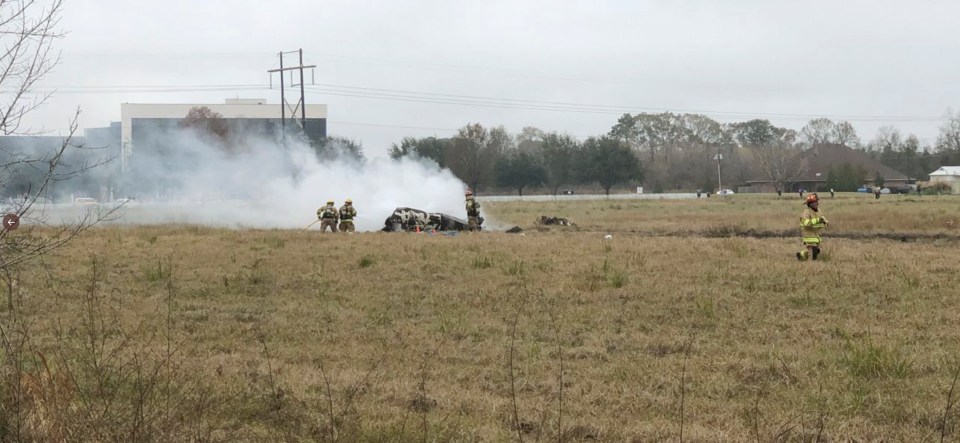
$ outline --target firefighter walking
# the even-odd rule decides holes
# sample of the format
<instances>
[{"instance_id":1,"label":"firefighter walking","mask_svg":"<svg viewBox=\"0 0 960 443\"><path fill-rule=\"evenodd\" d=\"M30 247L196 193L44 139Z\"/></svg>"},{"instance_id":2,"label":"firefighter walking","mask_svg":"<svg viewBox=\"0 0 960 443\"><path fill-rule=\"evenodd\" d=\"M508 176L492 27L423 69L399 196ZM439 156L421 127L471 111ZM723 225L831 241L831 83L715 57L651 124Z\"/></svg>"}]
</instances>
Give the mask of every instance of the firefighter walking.
<instances>
[{"instance_id":1,"label":"firefighter walking","mask_svg":"<svg viewBox=\"0 0 960 443\"><path fill-rule=\"evenodd\" d=\"M805 201L806 207L800 217L800 222L802 241L804 249L796 254L797 260L804 261L809 259L816 260L821 252L821 230L828 225L828 221L818 207L818 199L817 194L811 193L806 197Z\"/></svg>"},{"instance_id":2,"label":"firefighter walking","mask_svg":"<svg viewBox=\"0 0 960 443\"><path fill-rule=\"evenodd\" d=\"M480 207L480 203L475 200L472 191L468 189L465 193L465 204L468 220L468 225L467 227L469 231L479 231L480 229L479 213Z\"/></svg>"},{"instance_id":3,"label":"firefighter walking","mask_svg":"<svg viewBox=\"0 0 960 443\"><path fill-rule=\"evenodd\" d=\"M356 209L352 205L352 199L346 199L344 205L339 210L340 225L339 226L340 232L348 232L353 233L355 230L353 220L357 215Z\"/></svg>"},{"instance_id":4,"label":"firefighter walking","mask_svg":"<svg viewBox=\"0 0 960 443\"><path fill-rule=\"evenodd\" d=\"M334 201L330 200L326 205L317 210L317 216L321 223L321 233L325 232L329 226L331 232L337 232L338 211L334 204Z\"/></svg>"}]
</instances>

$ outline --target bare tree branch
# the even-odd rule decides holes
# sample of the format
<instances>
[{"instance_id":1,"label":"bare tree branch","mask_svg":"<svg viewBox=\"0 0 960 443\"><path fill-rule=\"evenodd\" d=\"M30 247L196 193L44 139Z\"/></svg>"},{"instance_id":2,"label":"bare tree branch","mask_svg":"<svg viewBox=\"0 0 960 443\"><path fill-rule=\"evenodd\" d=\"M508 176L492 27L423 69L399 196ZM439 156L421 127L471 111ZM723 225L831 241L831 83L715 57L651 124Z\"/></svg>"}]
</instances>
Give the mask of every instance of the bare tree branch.
<instances>
[{"instance_id":1,"label":"bare tree branch","mask_svg":"<svg viewBox=\"0 0 960 443\"><path fill-rule=\"evenodd\" d=\"M70 152L84 148L72 142L78 130L79 109L70 121L68 134L60 140L59 146L53 149L19 152L9 149L0 149L0 190L11 190L11 180L15 175L26 176L16 187L19 196L5 212L19 216L25 226L16 232L0 228L0 271L11 269L22 263L38 258L70 241L86 229L100 222L117 217L117 207L109 207L105 210L86 211L71 221L61 221L55 224L48 223L42 207L48 200L47 196L54 182L72 179L104 164L110 160L86 160L82 158L68 162ZM47 101L52 93L36 92L35 87L60 61L59 54L54 52L53 43L65 34L59 29L64 0L0 0L0 121L0 134L18 136L35 135L34 130L22 128L23 119ZM41 206L40 211L35 210L35 206Z\"/></svg>"},{"instance_id":2,"label":"bare tree branch","mask_svg":"<svg viewBox=\"0 0 960 443\"><path fill-rule=\"evenodd\" d=\"M762 171L777 189L784 189L786 185L792 183L801 177L807 170L807 166L801 155L801 151L789 143L783 142L773 142L765 145L754 147L751 151Z\"/></svg>"},{"instance_id":3,"label":"bare tree branch","mask_svg":"<svg viewBox=\"0 0 960 443\"><path fill-rule=\"evenodd\" d=\"M38 81L45 77L59 62L60 56L52 54L53 42L65 35L58 29L64 0L50 0L48 4L35 0L7 0L0 3L0 46L3 52L0 56L0 88L4 91L3 98L0 102L0 135L23 135L33 133L30 129L21 131L21 120L32 111L44 104L50 97L51 93L39 93L33 90Z\"/></svg>"}]
</instances>

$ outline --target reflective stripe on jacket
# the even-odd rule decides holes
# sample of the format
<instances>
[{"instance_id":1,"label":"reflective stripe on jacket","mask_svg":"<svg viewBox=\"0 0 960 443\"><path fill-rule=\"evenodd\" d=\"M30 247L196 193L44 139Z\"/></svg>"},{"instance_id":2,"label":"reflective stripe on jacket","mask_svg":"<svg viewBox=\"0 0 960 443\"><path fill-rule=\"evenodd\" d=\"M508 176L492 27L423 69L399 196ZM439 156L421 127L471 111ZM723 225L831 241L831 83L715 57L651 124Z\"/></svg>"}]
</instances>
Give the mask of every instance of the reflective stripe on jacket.
<instances>
[{"instance_id":1,"label":"reflective stripe on jacket","mask_svg":"<svg viewBox=\"0 0 960 443\"><path fill-rule=\"evenodd\" d=\"M474 198L470 198L466 200L466 211L468 216L478 216L479 214L480 203L473 199Z\"/></svg>"},{"instance_id":2,"label":"reflective stripe on jacket","mask_svg":"<svg viewBox=\"0 0 960 443\"><path fill-rule=\"evenodd\" d=\"M820 232L826 225L820 222L821 218L823 216L822 212L816 211L808 208L803 211L800 217L801 236L804 243L813 244L819 244L821 240L821 236Z\"/></svg>"},{"instance_id":3,"label":"reflective stripe on jacket","mask_svg":"<svg viewBox=\"0 0 960 443\"><path fill-rule=\"evenodd\" d=\"M348 206L344 205L344 206L340 208L339 212L341 220L352 220L356 215L356 210L352 206Z\"/></svg>"}]
</instances>

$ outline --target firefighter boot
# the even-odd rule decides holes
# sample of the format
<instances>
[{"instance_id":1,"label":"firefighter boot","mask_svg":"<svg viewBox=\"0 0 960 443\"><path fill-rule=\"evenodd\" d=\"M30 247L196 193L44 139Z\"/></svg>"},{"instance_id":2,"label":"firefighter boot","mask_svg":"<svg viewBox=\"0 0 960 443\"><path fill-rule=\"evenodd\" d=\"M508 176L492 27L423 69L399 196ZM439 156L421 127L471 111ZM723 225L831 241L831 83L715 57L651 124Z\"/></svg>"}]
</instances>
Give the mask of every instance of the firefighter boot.
<instances>
[{"instance_id":1,"label":"firefighter boot","mask_svg":"<svg viewBox=\"0 0 960 443\"><path fill-rule=\"evenodd\" d=\"M820 253L821 252L819 247L813 247L812 250L812 258L813 260L817 260Z\"/></svg>"}]
</instances>

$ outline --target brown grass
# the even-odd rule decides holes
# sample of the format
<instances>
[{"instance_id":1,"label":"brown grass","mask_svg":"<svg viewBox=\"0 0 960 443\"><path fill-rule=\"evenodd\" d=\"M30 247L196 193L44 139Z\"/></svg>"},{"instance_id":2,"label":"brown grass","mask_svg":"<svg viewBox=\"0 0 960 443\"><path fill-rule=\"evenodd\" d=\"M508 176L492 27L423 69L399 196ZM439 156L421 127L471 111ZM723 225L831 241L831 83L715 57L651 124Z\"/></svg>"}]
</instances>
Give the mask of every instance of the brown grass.
<instances>
[{"instance_id":1,"label":"brown grass","mask_svg":"<svg viewBox=\"0 0 960 443\"><path fill-rule=\"evenodd\" d=\"M960 264L953 243L825 239L823 261L799 264L793 257L799 239L648 237L642 231L705 232L721 224L740 224L759 229L791 229L801 208L797 201L740 197L696 202L487 203L495 219L529 228L538 214L567 217L582 227L526 232L524 236L499 233L446 235L368 233L350 236L282 231L238 231L191 227L114 227L92 230L42 263L21 270L18 316L28 318L38 351L61 356L58 363L26 370L35 386L57 384L60 365L75 358L68 352L56 353L58 330L82 329L93 256L103 272L98 287L107 313L113 312L126 333L109 338L133 342L122 353L176 348L175 362L190 371L169 371L169 379L205 388L212 397L191 425L213 440L414 441L657 441L679 439L683 414L683 441L827 441L856 440L915 441L939 439L951 381L960 360L956 328L960 321ZM847 195L822 204L835 229L955 233L955 199L884 198L879 202ZM957 437L953 417L946 417L946 441ZM72 397L59 394L47 413ZM614 232L613 241L605 241L600 233ZM15 314L4 308L5 323Z\"/></svg>"}]
</instances>

